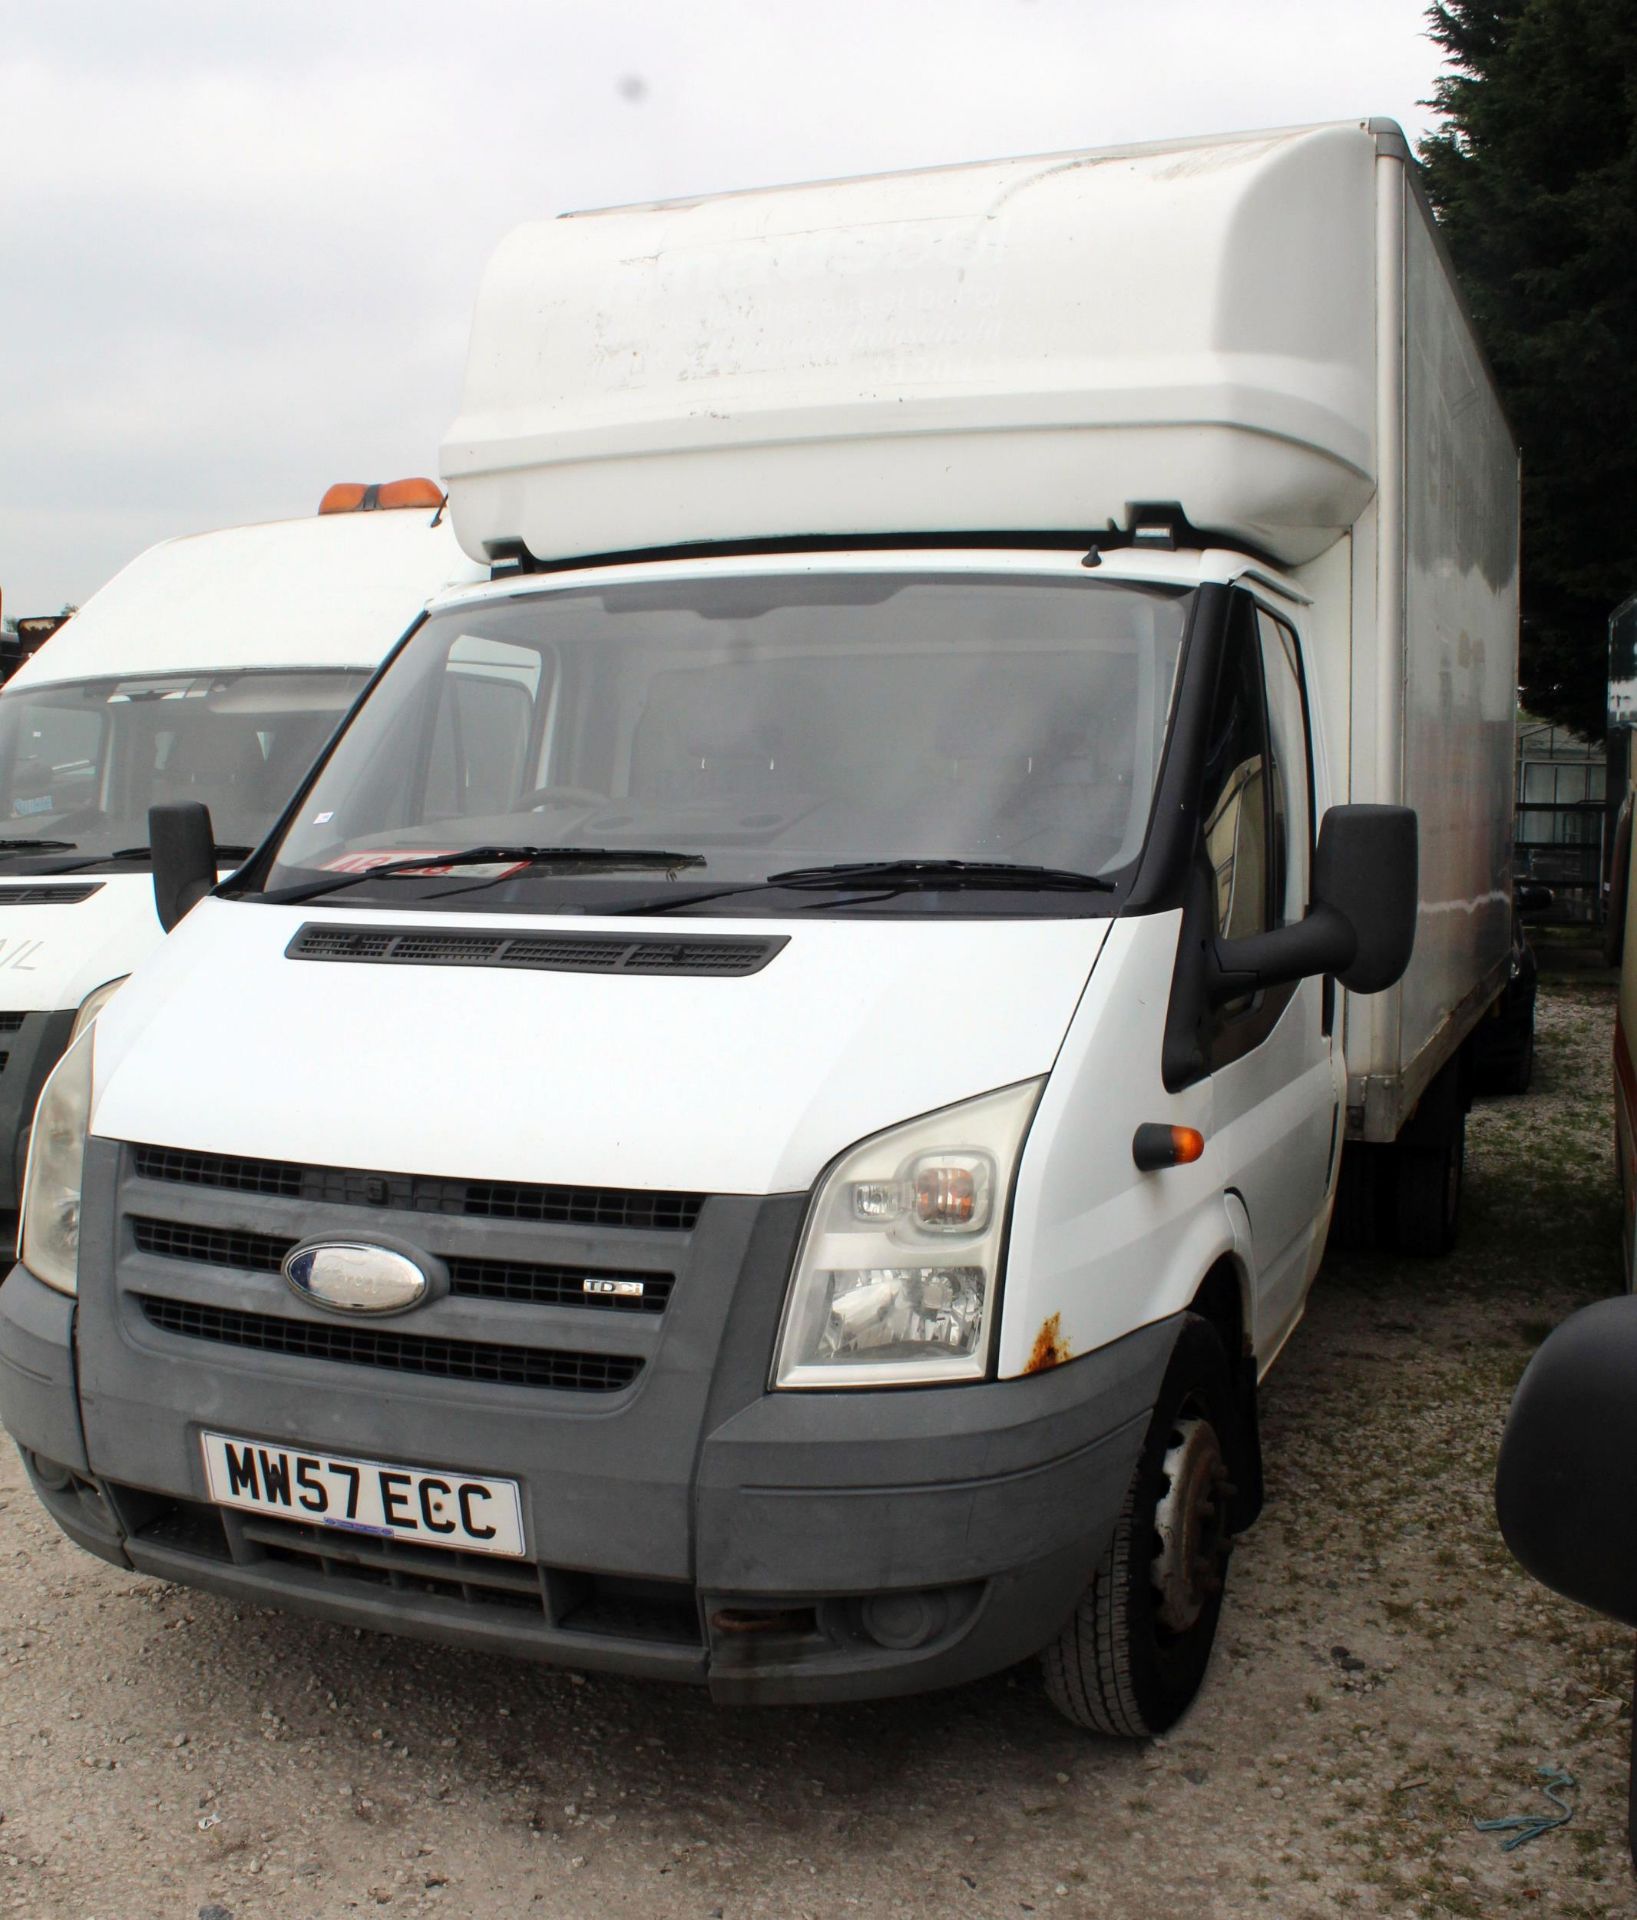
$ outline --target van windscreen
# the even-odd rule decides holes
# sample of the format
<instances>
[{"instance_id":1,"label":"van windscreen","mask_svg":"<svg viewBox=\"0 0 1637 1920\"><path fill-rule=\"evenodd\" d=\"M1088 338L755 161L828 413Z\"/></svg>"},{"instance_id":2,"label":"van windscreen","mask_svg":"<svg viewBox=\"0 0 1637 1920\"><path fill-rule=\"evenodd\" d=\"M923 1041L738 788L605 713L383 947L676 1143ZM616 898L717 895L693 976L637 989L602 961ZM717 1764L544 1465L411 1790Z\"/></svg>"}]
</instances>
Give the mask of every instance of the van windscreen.
<instances>
[{"instance_id":1,"label":"van windscreen","mask_svg":"<svg viewBox=\"0 0 1637 1920\"><path fill-rule=\"evenodd\" d=\"M688 889L763 890L772 875L857 862L967 862L1111 875L1134 862L1144 839L1189 601L1187 593L1067 574L795 570L732 575L680 568L666 577L515 592L434 616L410 638L341 741L277 851L269 893L404 860L489 847L551 853L508 872L505 859L457 864L455 875L399 870L336 892L336 904L432 900L483 883L482 908L599 911L656 887L618 864L621 850L669 849L690 855ZM1024 911L1088 911L1088 899L1060 890ZM780 902L776 888L754 902L757 911L812 905L811 892Z\"/></svg>"},{"instance_id":2,"label":"van windscreen","mask_svg":"<svg viewBox=\"0 0 1637 1920\"><path fill-rule=\"evenodd\" d=\"M76 867L146 847L150 805L195 799L209 806L218 844L249 849L265 834L367 679L363 671L316 670L137 676L9 688L0 698L0 834L10 855L26 857L31 844L77 854Z\"/></svg>"}]
</instances>

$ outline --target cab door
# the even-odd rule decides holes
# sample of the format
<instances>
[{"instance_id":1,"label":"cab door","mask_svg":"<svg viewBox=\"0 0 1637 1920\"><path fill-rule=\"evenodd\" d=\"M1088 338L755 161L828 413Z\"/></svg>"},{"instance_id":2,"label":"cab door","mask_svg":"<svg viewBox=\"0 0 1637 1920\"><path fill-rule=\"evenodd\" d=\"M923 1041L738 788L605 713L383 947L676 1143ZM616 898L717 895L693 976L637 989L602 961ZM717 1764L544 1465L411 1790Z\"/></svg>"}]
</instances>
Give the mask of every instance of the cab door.
<instances>
[{"instance_id":1,"label":"cab door","mask_svg":"<svg viewBox=\"0 0 1637 1920\"><path fill-rule=\"evenodd\" d=\"M1310 979L1244 997L1216 1011L1207 1037L1214 1134L1227 1188L1239 1195L1249 1216L1256 1268L1253 1335L1258 1361L1264 1367L1297 1321L1320 1249L1340 1142L1342 1070L1333 1034L1334 988L1327 980ZM1232 618L1210 737L1201 815L1204 858L1211 868L1214 929L1221 938L1236 938L1299 921L1307 911L1316 807L1306 675L1295 625L1240 592Z\"/></svg>"}]
</instances>

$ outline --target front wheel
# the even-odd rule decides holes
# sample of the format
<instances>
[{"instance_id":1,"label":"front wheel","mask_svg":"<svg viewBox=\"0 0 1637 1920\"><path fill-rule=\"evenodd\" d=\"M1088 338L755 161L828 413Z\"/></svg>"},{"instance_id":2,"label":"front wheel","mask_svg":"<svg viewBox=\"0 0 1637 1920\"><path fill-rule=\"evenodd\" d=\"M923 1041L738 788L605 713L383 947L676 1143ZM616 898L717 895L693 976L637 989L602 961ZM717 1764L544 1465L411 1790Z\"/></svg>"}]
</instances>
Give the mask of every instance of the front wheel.
<instances>
[{"instance_id":1,"label":"front wheel","mask_svg":"<svg viewBox=\"0 0 1637 1920\"><path fill-rule=\"evenodd\" d=\"M1210 1322L1189 1314L1183 1324L1123 1507L1101 1562L1068 1624L1041 1655L1047 1694L1068 1719L1095 1732L1138 1738L1165 1732L1191 1704L1205 1675L1220 1611L1230 1550L1235 1475L1249 1471L1238 1462L1242 1443L1228 1355Z\"/></svg>"}]
</instances>

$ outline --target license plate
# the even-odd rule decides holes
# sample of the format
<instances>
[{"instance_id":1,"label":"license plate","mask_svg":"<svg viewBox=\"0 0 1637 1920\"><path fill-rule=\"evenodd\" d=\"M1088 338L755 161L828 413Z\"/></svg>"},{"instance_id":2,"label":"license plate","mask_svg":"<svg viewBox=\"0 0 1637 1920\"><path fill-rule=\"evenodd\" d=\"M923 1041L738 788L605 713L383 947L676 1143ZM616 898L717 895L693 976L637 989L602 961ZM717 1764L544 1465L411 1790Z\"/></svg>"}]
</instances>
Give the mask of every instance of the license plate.
<instances>
[{"instance_id":1,"label":"license plate","mask_svg":"<svg viewBox=\"0 0 1637 1920\"><path fill-rule=\"evenodd\" d=\"M205 1432L201 1436L210 1497L216 1504L379 1538L410 1541L421 1545L516 1557L525 1555L518 1483L443 1470L402 1467Z\"/></svg>"}]
</instances>

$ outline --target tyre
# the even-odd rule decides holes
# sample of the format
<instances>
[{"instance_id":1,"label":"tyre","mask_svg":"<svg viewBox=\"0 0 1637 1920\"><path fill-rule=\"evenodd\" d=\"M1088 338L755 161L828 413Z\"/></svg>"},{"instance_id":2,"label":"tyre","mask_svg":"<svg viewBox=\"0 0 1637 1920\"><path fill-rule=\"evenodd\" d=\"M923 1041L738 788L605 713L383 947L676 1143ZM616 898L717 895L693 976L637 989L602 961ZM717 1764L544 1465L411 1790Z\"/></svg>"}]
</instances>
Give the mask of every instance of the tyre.
<instances>
[{"instance_id":1,"label":"tyre","mask_svg":"<svg viewBox=\"0 0 1637 1920\"><path fill-rule=\"evenodd\" d=\"M1376 1249L1380 1240L1380 1207L1379 1190L1384 1148L1351 1139L1343 1145L1326 1250L1366 1252Z\"/></svg>"},{"instance_id":2,"label":"tyre","mask_svg":"<svg viewBox=\"0 0 1637 1920\"><path fill-rule=\"evenodd\" d=\"M1391 1192L1394 1245L1399 1252L1422 1257L1439 1257L1451 1252L1457 1236L1460 1200L1464 1182L1465 1114L1457 1113L1444 1140L1429 1146L1405 1144L1396 1149Z\"/></svg>"},{"instance_id":3,"label":"tyre","mask_svg":"<svg viewBox=\"0 0 1637 1920\"><path fill-rule=\"evenodd\" d=\"M1136 1739L1166 1731L1192 1703L1205 1674L1217 1626L1230 1552L1234 1477L1246 1472L1231 1362L1210 1322L1186 1314L1114 1533L1078 1606L1058 1637L1041 1655L1046 1692L1065 1717L1091 1731Z\"/></svg>"},{"instance_id":4,"label":"tyre","mask_svg":"<svg viewBox=\"0 0 1637 1920\"><path fill-rule=\"evenodd\" d=\"M1534 1054L1534 1034L1532 1021L1510 1058L1496 1069L1494 1076L1495 1091L1505 1094L1520 1095L1527 1093L1532 1082Z\"/></svg>"},{"instance_id":5,"label":"tyre","mask_svg":"<svg viewBox=\"0 0 1637 1920\"><path fill-rule=\"evenodd\" d=\"M1382 1238L1389 1249L1414 1256L1437 1257L1447 1254L1455 1244L1463 1186L1466 1109L1459 1058L1448 1063L1427 1089L1413 1118L1389 1152L1380 1191Z\"/></svg>"},{"instance_id":6,"label":"tyre","mask_svg":"<svg viewBox=\"0 0 1637 1920\"><path fill-rule=\"evenodd\" d=\"M1484 1034L1484 1043L1476 1057L1474 1068L1474 1091L1488 1095L1521 1095L1528 1091L1531 1083L1534 1055L1534 1010L1532 1002L1526 1012L1508 1019L1495 1035Z\"/></svg>"}]
</instances>

